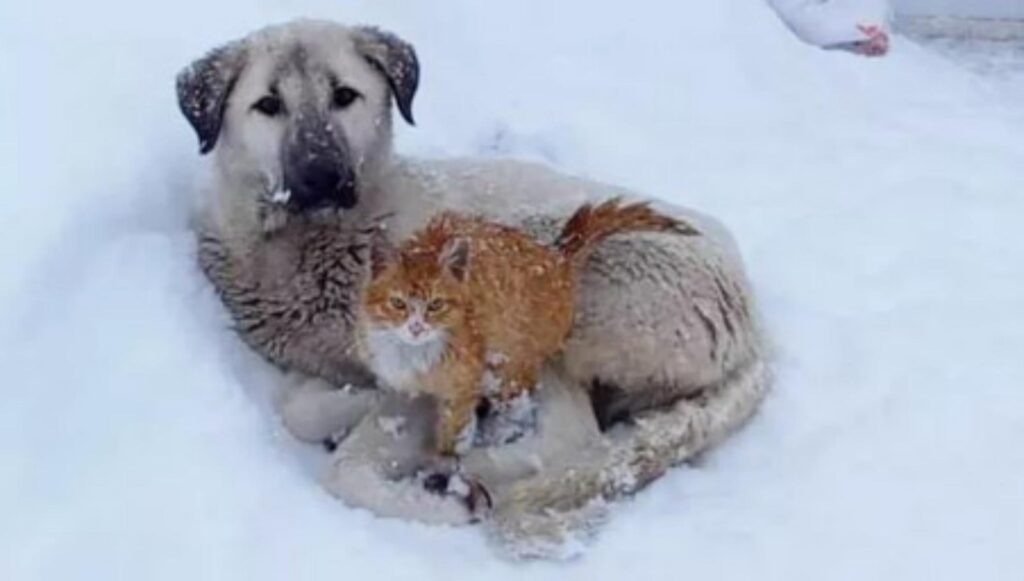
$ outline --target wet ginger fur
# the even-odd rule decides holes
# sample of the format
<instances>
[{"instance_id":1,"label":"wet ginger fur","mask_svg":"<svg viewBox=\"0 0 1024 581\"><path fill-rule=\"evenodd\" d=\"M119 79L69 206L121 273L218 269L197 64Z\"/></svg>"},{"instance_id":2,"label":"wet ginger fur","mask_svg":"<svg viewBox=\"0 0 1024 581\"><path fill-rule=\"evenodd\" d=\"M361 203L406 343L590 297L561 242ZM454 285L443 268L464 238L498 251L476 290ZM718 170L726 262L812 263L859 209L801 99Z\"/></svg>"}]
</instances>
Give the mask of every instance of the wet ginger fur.
<instances>
[{"instance_id":1,"label":"wet ginger fur","mask_svg":"<svg viewBox=\"0 0 1024 581\"><path fill-rule=\"evenodd\" d=\"M493 395L503 402L535 387L542 362L560 351L573 325L577 275L597 243L614 234L635 231L671 231L682 234L696 234L696 230L677 219L656 212L646 203L623 204L617 197L598 205L584 204L571 217L552 246L544 245L516 228L453 212L442 212L397 249L376 244L372 259L372 274L362 296L359 324L359 347L364 360L389 389L411 393L430 393L440 404L434 442L437 452L448 457L459 452L461 438L483 396ZM484 393L486 372L496 379L496 393Z\"/></svg>"}]
</instances>

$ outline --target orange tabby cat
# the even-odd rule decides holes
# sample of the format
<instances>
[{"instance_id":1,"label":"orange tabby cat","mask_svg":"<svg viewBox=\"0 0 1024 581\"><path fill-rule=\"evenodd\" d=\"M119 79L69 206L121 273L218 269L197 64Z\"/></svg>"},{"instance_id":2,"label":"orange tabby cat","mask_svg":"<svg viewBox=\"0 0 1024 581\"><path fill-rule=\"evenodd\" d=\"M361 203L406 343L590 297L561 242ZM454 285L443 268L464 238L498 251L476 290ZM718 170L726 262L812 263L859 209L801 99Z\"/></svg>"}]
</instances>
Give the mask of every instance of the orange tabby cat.
<instances>
[{"instance_id":1,"label":"orange tabby cat","mask_svg":"<svg viewBox=\"0 0 1024 581\"><path fill-rule=\"evenodd\" d=\"M372 273L362 298L358 341L365 361L387 388L412 393L427 392L441 402L435 444L439 453L454 454L461 434L471 420L483 394L484 371L491 371L500 384L498 397L505 400L534 387L541 363L560 350L573 322L576 274L597 243L612 234L639 230L696 233L693 229L640 203L625 205L615 198L597 206L583 205L570 219L551 248L514 228L450 212L442 213L397 249L375 248Z\"/></svg>"}]
</instances>

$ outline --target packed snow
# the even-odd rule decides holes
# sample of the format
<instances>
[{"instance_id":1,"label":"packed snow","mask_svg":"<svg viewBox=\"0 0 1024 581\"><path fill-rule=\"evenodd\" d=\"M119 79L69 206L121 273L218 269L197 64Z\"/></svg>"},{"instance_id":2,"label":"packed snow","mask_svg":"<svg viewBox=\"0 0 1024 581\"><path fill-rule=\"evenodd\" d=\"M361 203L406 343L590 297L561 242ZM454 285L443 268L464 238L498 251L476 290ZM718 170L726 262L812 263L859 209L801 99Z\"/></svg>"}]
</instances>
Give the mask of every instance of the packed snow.
<instances>
[{"instance_id":1,"label":"packed snow","mask_svg":"<svg viewBox=\"0 0 1024 581\"><path fill-rule=\"evenodd\" d=\"M1020 84L995 83L897 36L890 57L872 60L817 50L796 40L762 0L592 2L339 0L272 1L39 1L0 6L0 177L7 187L0 199L0 369L0 579L492 579L1018 579L1024 530L1024 229L1024 103ZM282 377L234 337L226 313L195 265L188 215L203 168L194 136L173 100L176 70L214 46L258 27L302 15L379 24L415 43L424 69L414 128L399 127L398 150L424 156L509 155L545 161L566 171L627 185L713 214L729 225L740 243L777 351L777 384L755 422L694 465L677 469L631 501L619 504L598 537L572 562L515 563L500 559L477 529L434 527L378 518L335 502L315 481L322 452L294 443L273 415L270 394Z\"/></svg>"}]
</instances>

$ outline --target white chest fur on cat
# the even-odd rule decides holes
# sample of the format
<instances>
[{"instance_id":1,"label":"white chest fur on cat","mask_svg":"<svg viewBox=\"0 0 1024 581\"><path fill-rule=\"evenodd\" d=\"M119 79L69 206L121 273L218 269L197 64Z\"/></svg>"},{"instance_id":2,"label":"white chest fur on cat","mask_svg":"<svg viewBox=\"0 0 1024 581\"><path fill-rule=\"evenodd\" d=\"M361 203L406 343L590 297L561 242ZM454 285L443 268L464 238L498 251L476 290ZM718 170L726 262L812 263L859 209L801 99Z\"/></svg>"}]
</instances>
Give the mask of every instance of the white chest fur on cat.
<instances>
[{"instance_id":1,"label":"white chest fur on cat","mask_svg":"<svg viewBox=\"0 0 1024 581\"><path fill-rule=\"evenodd\" d=\"M428 371L438 362L445 349L445 336L438 334L430 340L413 344L408 342L392 329L372 329L366 331L364 336L367 364L373 372L393 390L410 393L421 393L425 388L418 379L419 375Z\"/></svg>"}]
</instances>

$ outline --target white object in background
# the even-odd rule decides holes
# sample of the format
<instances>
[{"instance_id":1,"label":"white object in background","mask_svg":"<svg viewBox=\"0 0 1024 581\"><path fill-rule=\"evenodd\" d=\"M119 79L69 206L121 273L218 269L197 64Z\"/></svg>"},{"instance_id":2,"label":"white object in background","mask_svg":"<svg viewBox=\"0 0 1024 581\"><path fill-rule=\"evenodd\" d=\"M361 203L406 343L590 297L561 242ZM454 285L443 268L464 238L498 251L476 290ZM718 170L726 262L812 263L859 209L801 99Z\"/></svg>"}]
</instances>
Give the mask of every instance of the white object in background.
<instances>
[{"instance_id":1,"label":"white object in background","mask_svg":"<svg viewBox=\"0 0 1024 581\"><path fill-rule=\"evenodd\" d=\"M889 44L888 31L892 15L888 0L768 0L779 15L799 38L811 44L828 49L841 49L869 56L881 56L887 53Z\"/></svg>"}]
</instances>

